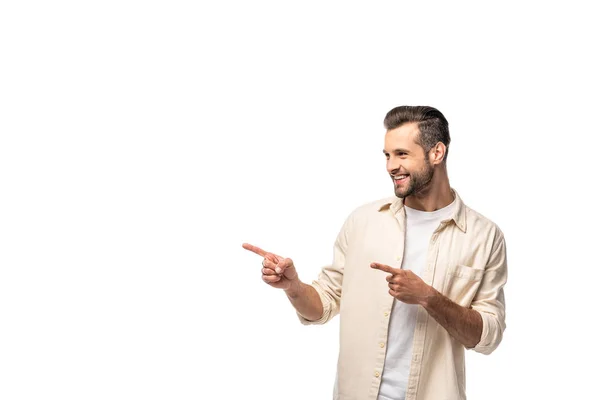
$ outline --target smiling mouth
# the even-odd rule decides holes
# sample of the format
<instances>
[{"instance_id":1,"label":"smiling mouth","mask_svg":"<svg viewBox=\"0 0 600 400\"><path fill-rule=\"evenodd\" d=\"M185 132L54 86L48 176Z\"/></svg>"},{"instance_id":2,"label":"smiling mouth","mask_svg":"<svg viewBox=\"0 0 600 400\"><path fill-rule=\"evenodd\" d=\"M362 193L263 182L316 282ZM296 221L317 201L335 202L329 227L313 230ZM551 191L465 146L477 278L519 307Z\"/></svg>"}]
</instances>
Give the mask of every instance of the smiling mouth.
<instances>
[{"instance_id":1,"label":"smiling mouth","mask_svg":"<svg viewBox=\"0 0 600 400\"><path fill-rule=\"evenodd\" d=\"M395 184L400 184L404 182L408 179L409 175L408 174L405 174L401 175L393 176L393 180Z\"/></svg>"}]
</instances>

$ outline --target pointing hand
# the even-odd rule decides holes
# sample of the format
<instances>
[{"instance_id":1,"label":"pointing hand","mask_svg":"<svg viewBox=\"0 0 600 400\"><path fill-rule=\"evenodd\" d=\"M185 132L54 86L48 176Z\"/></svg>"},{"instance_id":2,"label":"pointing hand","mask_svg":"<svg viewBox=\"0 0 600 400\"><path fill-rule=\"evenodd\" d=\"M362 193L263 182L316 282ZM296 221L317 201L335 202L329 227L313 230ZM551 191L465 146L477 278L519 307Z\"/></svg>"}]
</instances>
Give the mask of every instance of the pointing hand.
<instances>
[{"instance_id":1,"label":"pointing hand","mask_svg":"<svg viewBox=\"0 0 600 400\"><path fill-rule=\"evenodd\" d=\"M263 257L262 266L262 280L273 287L286 290L290 288L293 283L298 280L298 276L292 260L288 258L284 258L278 255L266 251L256 246L246 243L242 244L243 248Z\"/></svg>"},{"instance_id":2,"label":"pointing hand","mask_svg":"<svg viewBox=\"0 0 600 400\"><path fill-rule=\"evenodd\" d=\"M370 265L372 269L377 269L390 274L385 278L388 282L389 294L402 302L410 304L424 304L428 297L434 295L434 289L423 281L420 277L410 270L405 270L391 267L384 264L374 262Z\"/></svg>"}]
</instances>

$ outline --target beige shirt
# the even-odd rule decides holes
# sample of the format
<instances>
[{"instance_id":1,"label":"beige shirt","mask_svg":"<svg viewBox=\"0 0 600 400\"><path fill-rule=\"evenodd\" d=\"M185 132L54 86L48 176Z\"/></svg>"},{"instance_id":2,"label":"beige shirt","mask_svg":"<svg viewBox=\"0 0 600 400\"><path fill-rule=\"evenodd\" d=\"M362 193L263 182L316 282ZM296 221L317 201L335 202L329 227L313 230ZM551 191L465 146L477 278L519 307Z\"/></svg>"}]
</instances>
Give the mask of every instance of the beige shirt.
<instances>
[{"instance_id":1,"label":"beige shirt","mask_svg":"<svg viewBox=\"0 0 600 400\"><path fill-rule=\"evenodd\" d=\"M322 268L317 280L311 282L323 302L323 314L319 320L310 321L297 314L303 324L324 324L340 313L340 348L333 400L376 400L385 359L390 314L394 298L389 294L385 272L369 268L373 261L400 268L402 264L405 232L405 212L402 199L391 197L360 206L349 215L335 240L333 263ZM475 309L482 315L483 329L480 341L472 350L489 355L500 344L505 326L505 303L503 289L507 279L506 249L503 234L495 224L465 205L453 189L456 200L456 207L451 219L444 220L432 235L422 279L457 304ZM421 307L419 307L413 343L413 353L407 389L406 400L466 400L464 346L456 340Z\"/></svg>"}]
</instances>

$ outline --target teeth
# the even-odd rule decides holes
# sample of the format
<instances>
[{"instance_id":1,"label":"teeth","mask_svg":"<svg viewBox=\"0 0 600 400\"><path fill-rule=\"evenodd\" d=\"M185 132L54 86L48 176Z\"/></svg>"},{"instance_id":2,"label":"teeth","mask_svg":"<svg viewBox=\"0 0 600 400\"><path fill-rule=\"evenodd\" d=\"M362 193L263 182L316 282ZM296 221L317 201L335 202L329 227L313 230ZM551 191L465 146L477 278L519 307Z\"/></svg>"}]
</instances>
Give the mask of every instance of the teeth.
<instances>
[{"instance_id":1,"label":"teeth","mask_svg":"<svg viewBox=\"0 0 600 400\"><path fill-rule=\"evenodd\" d=\"M402 179L408 176L409 175L397 175L399 176L394 176L394 179L398 179L396 180Z\"/></svg>"}]
</instances>

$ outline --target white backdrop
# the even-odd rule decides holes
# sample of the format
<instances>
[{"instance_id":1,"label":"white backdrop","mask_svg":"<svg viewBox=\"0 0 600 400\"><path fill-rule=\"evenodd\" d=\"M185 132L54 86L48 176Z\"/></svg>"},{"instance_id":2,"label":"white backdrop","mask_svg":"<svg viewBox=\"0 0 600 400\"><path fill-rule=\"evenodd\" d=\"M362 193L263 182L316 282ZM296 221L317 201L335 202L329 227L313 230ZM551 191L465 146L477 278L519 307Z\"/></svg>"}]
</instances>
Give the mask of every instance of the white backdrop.
<instances>
[{"instance_id":1,"label":"white backdrop","mask_svg":"<svg viewBox=\"0 0 600 400\"><path fill-rule=\"evenodd\" d=\"M382 153L384 113L398 105L431 105L440 109L451 123L450 182L467 204L496 222L505 233L508 248L507 325L504 342L492 356L467 353L467 388L469 399L593 398L597 395L597 333L591 328L598 313L597 205L594 194L597 176L599 83L597 54L600 31L590 2L439 2L250 2L120 1L1 2L0 13L0 399L330 399L338 348L338 317L325 326L301 326L284 294L260 281L260 258L240 247L246 241L293 259L305 283L315 279L320 268L331 261L333 241L345 217L362 203L393 194Z\"/></svg>"}]
</instances>

